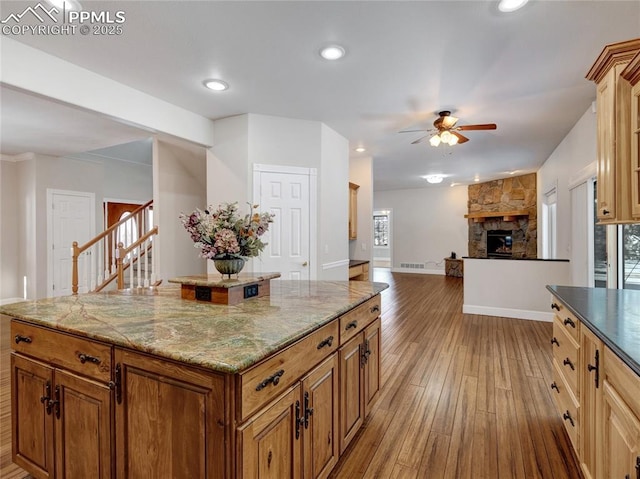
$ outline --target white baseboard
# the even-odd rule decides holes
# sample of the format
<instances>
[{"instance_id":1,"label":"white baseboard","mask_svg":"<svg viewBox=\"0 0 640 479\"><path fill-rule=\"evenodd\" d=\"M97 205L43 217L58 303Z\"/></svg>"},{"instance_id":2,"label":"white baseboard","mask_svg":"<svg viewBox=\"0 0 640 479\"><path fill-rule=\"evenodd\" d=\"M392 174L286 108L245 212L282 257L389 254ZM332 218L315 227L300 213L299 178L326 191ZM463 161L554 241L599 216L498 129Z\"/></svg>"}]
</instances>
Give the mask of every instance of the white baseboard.
<instances>
[{"instance_id":1,"label":"white baseboard","mask_svg":"<svg viewBox=\"0 0 640 479\"><path fill-rule=\"evenodd\" d=\"M504 308L481 306L463 304L463 313L468 314L472 314L503 317L539 321L552 322L554 314L551 312L543 312L539 311Z\"/></svg>"},{"instance_id":2,"label":"white baseboard","mask_svg":"<svg viewBox=\"0 0 640 479\"><path fill-rule=\"evenodd\" d=\"M440 275L445 275L445 270L427 269L420 269L402 268L398 268L392 267L390 272L405 273L423 274Z\"/></svg>"}]
</instances>

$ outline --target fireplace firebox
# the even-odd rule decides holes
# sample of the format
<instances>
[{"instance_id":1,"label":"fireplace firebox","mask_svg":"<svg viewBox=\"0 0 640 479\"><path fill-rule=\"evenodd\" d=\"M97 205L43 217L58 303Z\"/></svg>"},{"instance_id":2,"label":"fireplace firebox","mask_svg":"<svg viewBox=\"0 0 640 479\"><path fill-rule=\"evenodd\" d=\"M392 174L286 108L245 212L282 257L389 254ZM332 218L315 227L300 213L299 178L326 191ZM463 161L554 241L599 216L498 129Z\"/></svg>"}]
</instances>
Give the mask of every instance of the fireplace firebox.
<instances>
[{"instance_id":1,"label":"fireplace firebox","mask_svg":"<svg viewBox=\"0 0 640 479\"><path fill-rule=\"evenodd\" d=\"M487 256L490 258L512 258L512 231L504 230L489 230L487 233Z\"/></svg>"}]
</instances>

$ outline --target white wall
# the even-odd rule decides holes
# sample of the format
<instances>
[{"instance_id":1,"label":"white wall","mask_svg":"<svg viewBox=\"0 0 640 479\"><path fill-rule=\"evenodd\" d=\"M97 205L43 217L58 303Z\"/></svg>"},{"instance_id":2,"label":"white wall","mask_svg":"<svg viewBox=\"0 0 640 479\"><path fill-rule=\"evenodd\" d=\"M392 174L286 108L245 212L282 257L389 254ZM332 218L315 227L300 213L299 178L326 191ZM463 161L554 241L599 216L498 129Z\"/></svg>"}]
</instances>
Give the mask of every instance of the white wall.
<instances>
[{"instance_id":1,"label":"white wall","mask_svg":"<svg viewBox=\"0 0 640 479\"><path fill-rule=\"evenodd\" d=\"M103 190L104 198L125 200L129 200L135 202L147 202L153 198L153 177L152 166L143 164L120 161L105 164L103 180ZM96 198L97 202L101 203L101 198Z\"/></svg>"},{"instance_id":2,"label":"white wall","mask_svg":"<svg viewBox=\"0 0 640 479\"><path fill-rule=\"evenodd\" d=\"M372 157L362 157L364 158L351 159L349 163L349 181L359 185L357 197L357 239L349 241L349 259L373 261L373 186L372 163ZM372 279L373 268L369 267L369 278Z\"/></svg>"},{"instance_id":3,"label":"white wall","mask_svg":"<svg viewBox=\"0 0 640 479\"><path fill-rule=\"evenodd\" d=\"M571 246L573 238L588 238L587 228L589 224L588 218L583 218L577 222L572 213L570 189L586 181L595 174L594 163L596 159L596 116L590 106L580 119L539 170L537 175L538 205L538 218L542 220L542 206L545 192L549 189L550 185L557 184L557 258L567 258L571 260L572 268L577 268L572 272L570 284L587 286L584 251L574 254ZM539 224L538 251L542 251L542 235L541 224ZM577 214L586 215L588 210L579 206L576 210ZM579 227L580 231L572 231L572 224L574 228Z\"/></svg>"},{"instance_id":4,"label":"white wall","mask_svg":"<svg viewBox=\"0 0 640 479\"><path fill-rule=\"evenodd\" d=\"M19 276L19 249L18 245L19 231L18 227L20 210L19 203L19 188L16 162L0 160L0 223L2 227L0 231L0 302L14 298L21 298L23 294L22 287L22 282Z\"/></svg>"},{"instance_id":5,"label":"white wall","mask_svg":"<svg viewBox=\"0 0 640 479\"><path fill-rule=\"evenodd\" d=\"M329 128L318 122L277 117L255 114L247 114L214 121L215 144L207 153L207 203L216 206L221 203L237 201L241 204L245 202L253 202L253 164L316 168L318 172L318 232L316 258L318 277L313 279L348 279L348 241L348 144L345 139ZM337 264L336 268L323 269L322 264Z\"/></svg>"},{"instance_id":6,"label":"white wall","mask_svg":"<svg viewBox=\"0 0 640 479\"><path fill-rule=\"evenodd\" d=\"M482 259L464 258L464 290L463 313L536 320L552 321L553 317L550 307L550 294L546 288L547 284L567 284L570 279L570 263L565 261L517 260L497 259Z\"/></svg>"},{"instance_id":7,"label":"white wall","mask_svg":"<svg viewBox=\"0 0 640 479\"><path fill-rule=\"evenodd\" d=\"M391 234L393 264L392 271L416 272L444 274L444 259L454 250L459 257L467 255L468 239L467 220L463 217L467 212L467 202L468 198L466 186L431 186L419 189L376 191L374 195L374 209L393 209L393 222ZM400 263L425 263L425 270L411 269L401 269Z\"/></svg>"},{"instance_id":8,"label":"white wall","mask_svg":"<svg viewBox=\"0 0 640 479\"><path fill-rule=\"evenodd\" d=\"M193 242L179 220L179 213L189 213L196 208L204 209L206 205L206 149L187 145L173 144L155 139L153 148L154 180L154 220L158 226L158 240L153 253L158 255L159 272L158 277L167 280L177 276L205 274L207 269L207 260L199 257L199 250L195 248Z\"/></svg>"}]
</instances>

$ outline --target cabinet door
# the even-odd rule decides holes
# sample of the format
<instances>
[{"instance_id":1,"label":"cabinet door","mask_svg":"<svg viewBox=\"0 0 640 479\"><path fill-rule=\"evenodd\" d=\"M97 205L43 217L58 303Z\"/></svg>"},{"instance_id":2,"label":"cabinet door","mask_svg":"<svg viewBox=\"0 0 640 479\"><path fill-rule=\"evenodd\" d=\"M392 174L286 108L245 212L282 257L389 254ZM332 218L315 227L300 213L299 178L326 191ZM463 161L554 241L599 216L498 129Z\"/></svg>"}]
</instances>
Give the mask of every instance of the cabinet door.
<instances>
[{"instance_id":1,"label":"cabinet door","mask_svg":"<svg viewBox=\"0 0 640 479\"><path fill-rule=\"evenodd\" d=\"M303 435L304 455L303 459L304 467L304 477L311 479L327 478L339 458L338 423L338 406L339 402L338 387L338 354L333 354L302 380L303 402L303 407L302 411L304 428Z\"/></svg>"},{"instance_id":2,"label":"cabinet door","mask_svg":"<svg viewBox=\"0 0 640 479\"><path fill-rule=\"evenodd\" d=\"M640 219L640 81L633 88L631 94L631 148L631 174L632 206L631 204L633 218Z\"/></svg>"},{"instance_id":3,"label":"cabinet door","mask_svg":"<svg viewBox=\"0 0 640 479\"><path fill-rule=\"evenodd\" d=\"M615 162L615 94L616 72L612 68L597 86L597 190L597 216L599 220L604 221L616 219L615 188L616 167Z\"/></svg>"},{"instance_id":4,"label":"cabinet door","mask_svg":"<svg viewBox=\"0 0 640 479\"><path fill-rule=\"evenodd\" d=\"M364 417L368 416L380 389L380 368L381 334L381 320L378 318L364 330L364 355L366 359L364 370L364 404L365 402Z\"/></svg>"},{"instance_id":5,"label":"cabinet door","mask_svg":"<svg viewBox=\"0 0 640 479\"><path fill-rule=\"evenodd\" d=\"M54 477L54 457L53 416L47 402L52 399L53 381L53 368L42 363L11 353L12 381L12 459L18 465L29 471L32 476L38 479Z\"/></svg>"},{"instance_id":6,"label":"cabinet door","mask_svg":"<svg viewBox=\"0 0 640 479\"><path fill-rule=\"evenodd\" d=\"M174 363L123 350L116 349L116 376L120 377L120 389L116 391L117 478L222 478L230 467L225 461L224 378Z\"/></svg>"},{"instance_id":7,"label":"cabinet door","mask_svg":"<svg viewBox=\"0 0 640 479\"><path fill-rule=\"evenodd\" d=\"M112 462L111 391L107 385L79 377L67 372L56 369L54 375L55 382L54 393L54 400L59 402L54 406L52 414L55 418L55 434L56 446L55 450L56 478L84 478L109 479L112 475Z\"/></svg>"},{"instance_id":8,"label":"cabinet door","mask_svg":"<svg viewBox=\"0 0 640 479\"><path fill-rule=\"evenodd\" d=\"M296 479L302 477L302 443L300 418L302 413L302 406L299 382L294 387L265 409L255 414L239 431L238 443L241 453L238 466L242 471L242 479Z\"/></svg>"},{"instance_id":9,"label":"cabinet door","mask_svg":"<svg viewBox=\"0 0 640 479\"><path fill-rule=\"evenodd\" d=\"M362 351L363 341L363 333L359 333L339 349L340 394L340 453L342 454L362 425L364 416L363 371Z\"/></svg>"},{"instance_id":10,"label":"cabinet door","mask_svg":"<svg viewBox=\"0 0 640 479\"><path fill-rule=\"evenodd\" d=\"M636 478L636 468L640 454L640 422L608 381L604 381L603 389L604 401L604 478Z\"/></svg>"},{"instance_id":11,"label":"cabinet door","mask_svg":"<svg viewBox=\"0 0 640 479\"><path fill-rule=\"evenodd\" d=\"M603 349L601 341L586 327L581 326L581 335L580 353L582 356L579 362L581 370L579 373L580 377L580 406L579 410L580 420L579 448L581 466L585 479L601 477L601 473L597 473L597 467L603 467L597 456L598 452L597 444L602 436L601 429L602 425L601 418L601 394L602 388L601 371L601 356Z\"/></svg>"}]
</instances>

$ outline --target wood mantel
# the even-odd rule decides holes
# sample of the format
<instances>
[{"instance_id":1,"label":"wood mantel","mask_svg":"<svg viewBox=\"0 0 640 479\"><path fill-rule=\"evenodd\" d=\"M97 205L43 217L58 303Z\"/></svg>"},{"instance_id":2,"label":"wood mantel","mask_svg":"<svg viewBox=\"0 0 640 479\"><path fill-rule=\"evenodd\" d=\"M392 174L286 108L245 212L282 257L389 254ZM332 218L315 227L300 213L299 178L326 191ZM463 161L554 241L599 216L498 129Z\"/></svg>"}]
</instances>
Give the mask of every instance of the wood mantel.
<instances>
[{"instance_id":1,"label":"wood mantel","mask_svg":"<svg viewBox=\"0 0 640 479\"><path fill-rule=\"evenodd\" d=\"M502 211L494 212L490 211L470 213L465 215L464 217L469 219L473 219L474 222L484 222L487 218L491 218L502 217L503 221L515 221L518 217L529 216L529 210L514 210L512 211Z\"/></svg>"}]
</instances>

